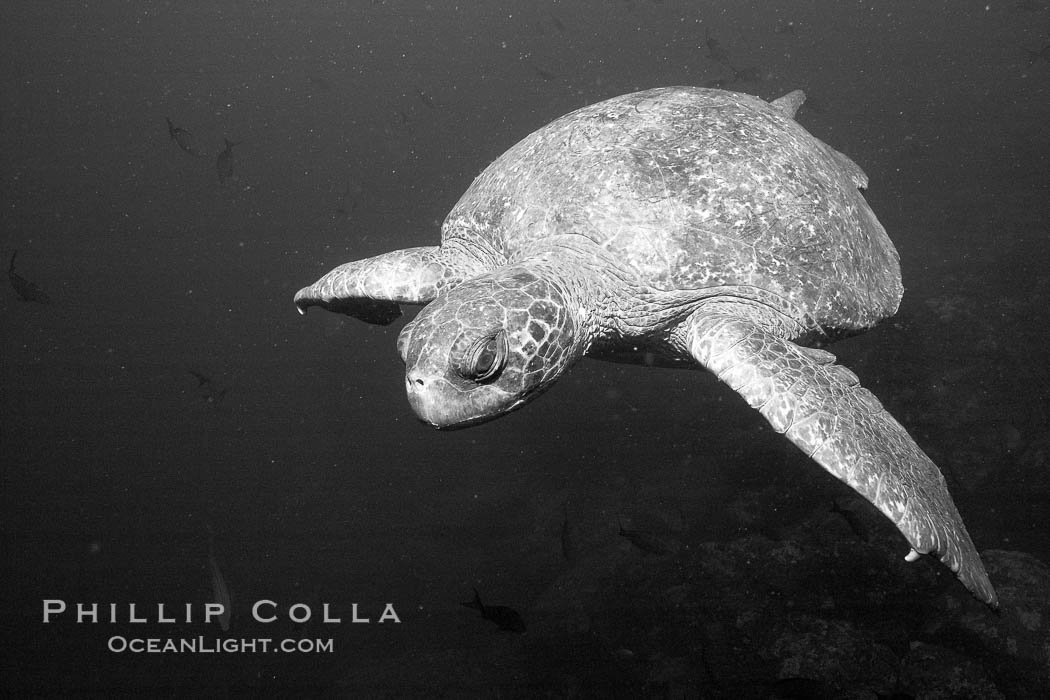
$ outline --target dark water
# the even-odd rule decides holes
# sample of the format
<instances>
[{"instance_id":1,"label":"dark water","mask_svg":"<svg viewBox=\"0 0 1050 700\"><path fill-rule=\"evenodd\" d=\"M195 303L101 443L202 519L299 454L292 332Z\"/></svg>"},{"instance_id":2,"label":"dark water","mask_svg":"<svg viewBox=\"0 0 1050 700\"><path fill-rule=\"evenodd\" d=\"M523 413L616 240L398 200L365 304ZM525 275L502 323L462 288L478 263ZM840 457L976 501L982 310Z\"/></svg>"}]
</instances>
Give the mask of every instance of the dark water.
<instances>
[{"instance_id":1,"label":"dark water","mask_svg":"<svg viewBox=\"0 0 1050 700\"><path fill-rule=\"evenodd\" d=\"M798 117L809 130L856 160L870 176L869 201L900 250L907 292L899 316L834 348L942 467L977 547L1021 551L1050 563L1045 524L1050 521L1046 279L1050 229L1050 63L1031 56L1050 41L1050 8L1044 3L727 3L689 2L399 3L124 3L16 3L0 11L3 259L18 249L17 273L46 290L50 305L21 301L10 287L0 298L3 620L1 684L14 694L341 692L356 688L411 695L441 677L445 692L470 696L531 685L586 697L599 667L642 692L734 693L717 664L720 634L712 622L693 653L676 652L696 620L655 624L637 582L661 582L668 557L655 564L617 534L619 525L664 533L684 552L758 533L777 542L823 518L832 500L851 497L709 375L583 362L534 405L490 424L446 435L418 424L407 405L395 342L401 324L382 329L324 312L296 315L291 295L336 264L402 247L437 243L441 220L476 174L519 138L572 109L639 88L730 81L728 87L771 99L801 86L812 97ZM332 640L331 652L154 654L108 651L111 638L197 638ZM234 601L229 632L197 621L213 595L208 532L212 551ZM500 631L463 605L477 587L485 601L518 610L530 629L524 636ZM47 599L118 607L119 622L77 623L71 612L43 624ZM766 658L749 680L762 689L791 674ZM855 586L829 593L835 604L882 584L860 571ZM194 622L158 623L157 603L193 611ZM896 566L908 547L889 530L890 556L875 567ZM278 621L253 620L251 605L274 600ZM192 150L172 141L164 117L193 135ZM892 609L928 592L910 590L885 602ZM237 143L232 162L216 163L226 139ZM294 604L310 606L310 621L288 620ZM401 622L377 623L388 602ZM132 602L148 622L127 622ZM320 621L324 603L341 624ZM567 519L575 541L559 541Z\"/></svg>"}]
</instances>

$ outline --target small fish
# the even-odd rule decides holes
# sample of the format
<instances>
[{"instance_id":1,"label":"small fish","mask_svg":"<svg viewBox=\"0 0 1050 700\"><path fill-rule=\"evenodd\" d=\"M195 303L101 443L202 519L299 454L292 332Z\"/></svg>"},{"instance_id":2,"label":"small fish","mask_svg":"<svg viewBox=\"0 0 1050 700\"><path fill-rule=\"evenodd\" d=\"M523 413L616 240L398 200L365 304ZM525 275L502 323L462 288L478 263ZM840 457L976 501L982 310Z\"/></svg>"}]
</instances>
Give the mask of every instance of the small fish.
<instances>
[{"instance_id":1,"label":"small fish","mask_svg":"<svg viewBox=\"0 0 1050 700\"><path fill-rule=\"evenodd\" d=\"M185 152L195 157L201 157L204 155L198 151L197 147L196 140L192 133L181 127L174 125L169 117L165 117L167 123L170 138Z\"/></svg>"},{"instance_id":2,"label":"small fish","mask_svg":"<svg viewBox=\"0 0 1050 700\"><path fill-rule=\"evenodd\" d=\"M12 286L18 295L21 301L45 304L50 304L52 299L38 286L34 283L23 278L15 272L15 259L19 251L15 250L12 255L10 261L8 274L10 282Z\"/></svg>"},{"instance_id":3,"label":"small fish","mask_svg":"<svg viewBox=\"0 0 1050 700\"><path fill-rule=\"evenodd\" d=\"M210 602L217 603L223 606L222 611L218 617L221 629L225 632L229 630L232 607L229 589L220 570L214 553L213 538L209 527L208 552L208 565L211 577L212 589L212 598Z\"/></svg>"},{"instance_id":4,"label":"small fish","mask_svg":"<svg viewBox=\"0 0 1050 700\"><path fill-rule=\"evenodd\" d=\"M675 549L671 544L657 536L649 532L638 530L627 530L623 528L622 522L619 523L619 535L629 541L645 555L661 556L673 553Z\"/></svg>"},{"instance_id":5,"label":"small fish","mask_svg":"<svg viewBox=\"0 0 1050 700\"><path fill-rule=\"evenodd\" d=\"M710 35L710 31L705 28L707 51L706 57L712 60L728 65L728 55L725 49L721 46L719 41Z\"/></svg>"},{"instance_id":6,"label":"small fish","mask_svg":"<svg viewBox=\"0 0 1050 700\"><path fill-rule=\"evenodd\" d=\"M216 167L220 183L225 183L226 180L234 177L234 160L233 147L238 145L242 142L232 142L225 138L225 149L217 156Z\"/></svg>"},{"instance_id":7,"label":"small fish","mask_svg":"<svg viewBox=\"0 0 1050 700\"><path fill-rule=\"evenodd\" d=\"M350 179L348 178L345 189L342 195L340 205L336 210L336 212L339 216L346 217L353 213L357 206L357 202L353 200L350 200L351 186Z\"/></svg>"},{"instance_id":8,"label":"small fish","mask_svg":"<svg viewBox=\"0 0 1050 700\"><path fill-rule=\"evenodd\" d=\"M850 529L860 541L867 542L871 542L871 534L869 529L857 513L851 509L840 506L836 500L833 500L831 506L831 512L840 515L846 522Z\"/></svg>"},{"instance_id":9,"label":"small fish","mask_svg":"<svg viewBox=\"0 0 1050 700\"><path fill-rule=\"evenodd\" d=\"M464 606L479 610L483 619L491 621L501 630L522 634L526 631L525 624L517 611L507 606L487 606L482 603L479 594L475 587L475 596L472 601L460 603Z\"/></svg>"},{"instance_id":10,"label":"small fish","mask_svg":"<svg viewBox=\"0 0 1050 700\"><path fill-rule=\"evenodd\" d=\"M785 34L793 36L797 35L797 23L790 20L779 20L774 28L774 32L778 34Z\"/></svg>"},{"instance_id":11,"label":"small fish","mask_svg":"<svg viewBox=\"0 0 1050 700\"><path fill-rule=\"evenodd\" d=\"M188 370L198 381L198 388L206 385L212 383L212 379L209 377L203 374L193 370Z\"/></svg>"},{"instance_id":12,"label":"small fish","mask_svg":"<svg viewBox=\"0 0 1050 700\"><path fill-rule=\"evenodd\" d=\"M198 391L201 399L210 404L216 404L222 401L229 390L229 386L219 386L209 377L201 373L194 370L188 370L198 381Z\"/></svg>"},{"instance_id":13,"label":"small fish","mask_svg":"<svg viewBox=\"0 0 1050 700\"><path fill-rule=\"evenodd\" d=\"M1029 57L1028 67L1030 67L1040 60L1050 63L1050 44L1046 44L1040 51L1026 51Z\"/></svg>"}]
</instances>

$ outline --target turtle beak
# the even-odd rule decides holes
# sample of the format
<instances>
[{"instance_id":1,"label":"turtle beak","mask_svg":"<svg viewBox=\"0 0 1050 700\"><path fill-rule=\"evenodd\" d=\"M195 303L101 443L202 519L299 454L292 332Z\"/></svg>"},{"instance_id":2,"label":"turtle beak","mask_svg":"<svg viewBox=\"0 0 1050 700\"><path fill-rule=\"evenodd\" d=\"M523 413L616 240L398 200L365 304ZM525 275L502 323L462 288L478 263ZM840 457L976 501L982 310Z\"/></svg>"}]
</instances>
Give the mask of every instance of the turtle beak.
<instances>
[{"instance_id":1,"label":"turtle beak","mask_svg":"<svg viewBox=\"0 0 1050 700\"><path fill-rule=\"evenodd\" d=\"M412 410L421 421L435 428L445 430L461 428L485 421L494 417L476 413L472 409L473 401L449 400L450 395L462 399L467 395L456 390L443 376L425 376L419 372L408 372L406 376L406 392Z\"/></svg>"},{"instance_id":2,"label":"turtle beak","mask_svg":"<svg viewBox=\"0 0 1050 700\"><path fill-rule=\"evenodd\" d=\"M433 377L423 377L419 373L406 373L406 392L411 408L421 421L431 426L439 429L445 427L446 420L439 402L434 400L438 393L431 390L431 386L441 378Z\"/></svg>"},{"instance_id":3,"label":"turtle beak","mask_svg":"<svg viewBox=\"0 0 1050 700\"><path fill-rule=\"evenodd\" d=\"M427 374L418 370L409 370L406 374L406 393L413 411L422 422L441 430L450 430L464 428L493 420L525 403L521 400L508 401L508 394L494 386L463 386L443 375Z\"/></svg>"}]
</instances>

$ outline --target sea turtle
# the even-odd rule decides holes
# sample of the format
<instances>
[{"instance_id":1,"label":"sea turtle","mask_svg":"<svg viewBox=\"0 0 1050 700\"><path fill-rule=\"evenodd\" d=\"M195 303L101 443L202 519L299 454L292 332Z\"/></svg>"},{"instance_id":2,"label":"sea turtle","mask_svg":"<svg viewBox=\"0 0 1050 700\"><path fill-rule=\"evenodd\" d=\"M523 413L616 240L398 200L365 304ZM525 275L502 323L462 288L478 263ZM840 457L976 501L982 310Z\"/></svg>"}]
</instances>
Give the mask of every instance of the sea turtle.
<instances>
[{"instance_id":1,"label":"sea turtle","mask_svg":"<svg viewBox=\"0 0 1050 700\"><path fill-rule=\"evenodd\" d=\"M518 142L477 177L444 221L440 246L403 249L339 266L294 296L301 313L313 305L383 325L401 316L400 304L426 305L398 336L410 405L422 420L438 428L459 428L501 416L536 397L582 357L660 366L706 368L733 389L816 462L875 504L910 542L909 562L926 553L937 555L976 597L995 607L998 599L936 465L852 373L821 347L834 338L862 331L896 312L903 291L897 251L860 192L868 177L853 161L811 135L793 119L805 96L797 90L771 102L748 95L714 89L667 86L612 98L565 115Z\"/></svg>"}]
</instances>

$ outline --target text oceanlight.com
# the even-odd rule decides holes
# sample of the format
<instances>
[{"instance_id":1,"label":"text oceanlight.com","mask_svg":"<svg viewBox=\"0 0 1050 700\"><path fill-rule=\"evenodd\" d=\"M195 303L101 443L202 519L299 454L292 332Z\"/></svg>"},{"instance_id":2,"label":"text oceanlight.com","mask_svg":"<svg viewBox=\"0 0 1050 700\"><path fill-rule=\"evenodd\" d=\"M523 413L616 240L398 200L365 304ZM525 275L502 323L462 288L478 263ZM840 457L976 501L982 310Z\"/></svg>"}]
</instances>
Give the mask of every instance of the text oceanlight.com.
<instances>
[{"instance_id":1,"label":"text oceanlight.com","mask_svg":"<svg viewBox=\"0 0 1050 700\"><path fill-rule=\"evenodd\" d=\"M228 653L232 654L241 653L334 653L334 644L332 639L286 639L276 640L268 638L210 638L202 636L191 638L145 638L114 636L109 638L107 645L109 651L119 653Z\"/></svg>"}]
</instances>

